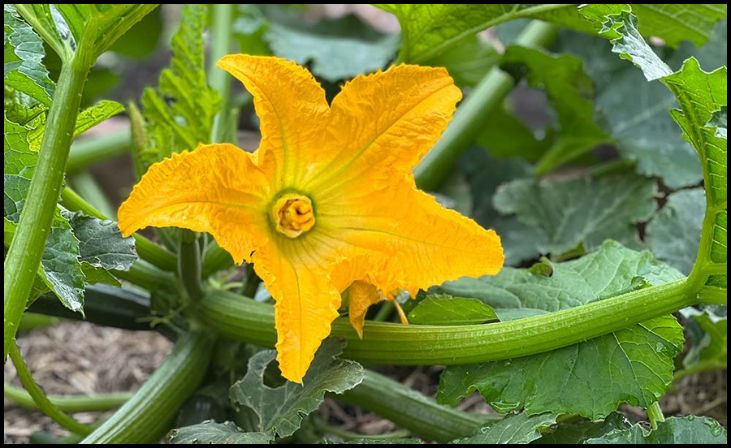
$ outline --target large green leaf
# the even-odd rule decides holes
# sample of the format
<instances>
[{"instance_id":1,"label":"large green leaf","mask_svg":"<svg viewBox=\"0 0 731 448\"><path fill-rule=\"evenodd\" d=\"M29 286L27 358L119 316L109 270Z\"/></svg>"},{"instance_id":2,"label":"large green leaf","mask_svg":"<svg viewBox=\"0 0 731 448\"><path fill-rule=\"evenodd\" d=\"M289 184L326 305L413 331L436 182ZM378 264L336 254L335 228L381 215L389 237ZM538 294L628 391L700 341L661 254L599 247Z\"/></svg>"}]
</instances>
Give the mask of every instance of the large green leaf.
<instances>
[{"instance_id":1,"label":"large green leaf","mask_svg":"<svg viewBox=\"0 0 731 448\"><path fill-rule=\"evenodd\" d=\"M23 92L49 108L55 87L48 74L47 70L43 64L45 53L41 39L26 22L20 18L12 4L4 4L4 37L5 54L4 63L4 84L6 88L11 88Z\"/></svg>"},{"instance_id":2,"label":"large green leaf","mask_svg":"<svg viewBox=\"0 0 731 448\"><path fill-rule=\"evenodd\" d=\"M681 129L683 136L697 152L703 169L707 204L698 255L691 274L691 283L695 286L706 285L698 292L703 298L714 302L725 301L727 279L726 272L727 242L727 142L726 123L727 91L727 70L725 66L709 73L702 70L697 59L692 57L684 61L680 70L673 72L655 55L651 47L638 36L635 17L624 6L621 11L604 11L593 6L588 6L581 11L592 20L602 22L600 34L612 43L614 52L619 53L622 58L630 60L638 66L648 80L659 79L674 95L680 107L670 113Z\"/></svg>"},{"instance_id":3,"label":"large green leaf","mask_svg":"<svg viewBox=\"0 0 731 448\"><path fill-rule=\"evenodd\" d=\"M458 43L464 37L498 24L517 19L532 18L551 22L580 31L590 33L594 32L594 26L582 19L577 10L577 5L569 4L496 4L492 5L478 4L391 4L378 6L396 15L401 25L403 39L400 59L406 62L421 63L439 54ZM636 5L635 8L642 21L647 16L647 22L642 29L643 34L663 38L670 45L675 46L683 40L690 40L699 45L706 41L714 23L726 16L726 5Z\"/></svg>"},{"instance_id":4,"label":"large green leaf","mask_svg":"<svg viewBox=\"0 0 731 448\"><path fill-rule=\"evenodd\" d=\"M120 270L125 271L129 269L137 258L134 237L123 238L116 222L109 220L103 220L93 217L89 217L79 212L77 213L64 213L70 224L76 237L79 241L79 261L87 263L93 266L109 270Z\"/></svg>"},{"instance_id":5,"label":"large green leaf","mask_svg":"<svg viewBox=\"0 0 731 448\"><path fill-rule=\"evenodd\" d=\"M525 413L515 415L511 415L496 423L481 429L476 435L467 438L455 440L449 443L456 444L527 444L540 438L544 432L556 423L556 416L549 413L537 415L529 415Z\"/></svg>"},{"instance_id":6,"label":"large green leaf","mask_svg":"<svg viewBox=\"0 0 731 448\"><path fill-rule=\"evenodd\" d=\"M585 153L599 144L607 141L609 136L594 122L594 107L590 98L594 95L591 79L584 73L581 60L571 55L554 56L540 50L516 46L510 46L501 59L501 66L509 71L520 75L527 74L528 83L534 87L543 87L557 115L558 129L549 131L550 144L536 165L536 172L541 174L548 172Z\"/></svg>"},{"instance_id":7,"label":"large green leaf","mask_svg":"<svg viewBox=\"0 0 731 448\"><path fill-rule=\"evenodd\" d=\"M423 65L438 66L444 66L454 79L456 84L461 87L473 87L499 62L500 54L490 42L475 35L470 35L442 53L424 62Z\"/></svg>"},{"instance_id":8,"label":"large green leaf","mask_svg":"<svg viewBox=\"0 0 731 448\"><path fill-rule=\"evenodd\" d=\"M476 142L481 147L487 149L491 156L500 159L515 157L519 157L535 163L543 155L553 142L553 135L539 139L531 129L518 118L503 107L499 107L491 111Z\"/></svg>"},{"instance_id":9,"label":"large green leaf","mask_svg":"<svg viewBox=\"0 0 731 448\"><path fill-rule=\"evenodd\" d=\"M524 408L529 415L551 412L557 414L570 413L594 419L604 418L624 402L647 407L662 396L672 382L675 357L683 347L683 331L671 315L651 320L620 331L571 346L534 356L467 366L449 366L442 375L438 397L440 401L453 404L478 389L491 405L501 413ZM502 321L570 308L614 296L648 284L655 285L682 278L682 274L659 262L648 252L635 252L609 240L597 252L569 262L551 263L546 260L540 268L524 269L505 268L498 276L475 279L464 278L441 286L444 292L464 297L475 297L493 306Z\"/></svg>"},{"instance_id":10,"label":"large green leaf","mask_svg":"<svg viewBox=\"0 0 731 448\"><path fill-rule=\"evenodd\" d=\"M229 389L231 401L237 406L244 406L252 410L259 418L259 431L274 436L285 437L294 433L299 427L303 418L320 406L327 391L338 394L350 389L361 383L364 373L363 368L357 363L336 358L342 351L342 343L333 339L327 339L320 347L303 380L302 385L290 382L274 389L264 384L263 379L266 368L275 358L277 352L270 350L259 352L250 359L246 375Z\"/></svg>"},{"instance_id":11,"label":"large green leaf","mask_svg":"<svg viewBox=\"0 0 731 448\"><path fill-rule=\"evenodd\" d=\"M645 241L656 256L687 275L691 270L698 252L699 242L705 208L705 194L703 189L698 188L677 191L669 195L666 203L663 207L650 221L646 227Z\"/></svg>"},{"instance_id":12,"label":"large green leaf","mask_svg":"<svg viewBox=\"0 0 731 448\"><path fill-rule=\"evenodd\" d=\"M479 324L497 320L497 316L491 307L478 299L470 298L455 297L436 294L438 295L430 295L416 305L408 314L408 319L411 324L436 325L460 325Z\"/></svg>"},{"instance_id":13,"label":"large green leaf","mask_svg":"<svg viewBox=\"0 0 731 448\"><path fill-rule=\"evenodd\" d=\"M666 421L658 423L658 428L648 433L638 423L627 429L613 431L601 437L589 439L584 443L591 444L680 444L685 445L708 444L727 444L727 434L725 428L716 421L707 417L685 416L687 417L670 417Z\"/></svg>"},{"instance_id":14,"label":"large green leaf","mask_svg":"<svg viewBox=\"0 0 731 448\"><path fill-rule=\"evenodd\" d=\"M79 53L83 53L83 57L88 58L85 62L90 67L98 56L109 48L113 43L146 15L159 5L153 4L142 5L126 4L17 4L16 8L20 13L63 60L69 60Z\"/></svg>"},{"instance_id":15,"label":"large green leaf","mask_svg":"<svg viewBox=\"0 0 731 448\"><path fill-rule=\"evenodd\" d=\"M369 73L384 68L394 56L400 42L398 36L385 36L373 41L319 34L315 31L299 30L283 26L272 22L264 37L275 55L293 60L302 65L311 64L311 70L318 77L333 82L354 77L359 74Z\"/></svg>"},{"instance_id":16,"label":"large green leaf","mask_svg":"<svg viewBox=\"0 0 731 448\"><path fill-rule=\"evenodd\" d=\"M541 237L534 248L535 253L560 255L581 245L587 250L595 249L606 239L617 240L630 247L638 247L639 241L634 224L648 219L654 214L656 207L654 200L657 190L655 182L641 177L630 175L617 175L592 179L577 179L566 181L548 181L540 182L530 179L516 180L502 186L494 197L494 205L502 214L514 214L520 222L536 230Z\"/></svg>"},{"instance_id":17,"label":"large green leaf","mask_svg":"<svg viewBox=\"0 0 731 448\"><path fill-rule=\"evenodd\" d=\"M145 130L145 140L136 154L141 166L145 170L151 164L159 161L175 152L195 149L199 144L209 142L214 118L220 107L220 98L215 89L211 88L207 85L203 34L206 23L206 5L192 4L184 7L179 29L173 37L171 45L173 57L169 68L162 71L158 89L146 88L143 94L142 103L144 108ZM140 177L145 172L139 172Z\"/></svg>"},{"instance_id":18,"label":"large green leaf","mask_svg":"<svg viewBox=\"0 0 731 448\"><path fill-rule=\"evenodd\" d=\"M174 429L169 433L168 438L171 443L176 444L268 444L273 441L273 437L269 434L257 432L244 432L233 423L229 422L219 423L209 420L201 423Z\"/></svg>"}]
</instances>

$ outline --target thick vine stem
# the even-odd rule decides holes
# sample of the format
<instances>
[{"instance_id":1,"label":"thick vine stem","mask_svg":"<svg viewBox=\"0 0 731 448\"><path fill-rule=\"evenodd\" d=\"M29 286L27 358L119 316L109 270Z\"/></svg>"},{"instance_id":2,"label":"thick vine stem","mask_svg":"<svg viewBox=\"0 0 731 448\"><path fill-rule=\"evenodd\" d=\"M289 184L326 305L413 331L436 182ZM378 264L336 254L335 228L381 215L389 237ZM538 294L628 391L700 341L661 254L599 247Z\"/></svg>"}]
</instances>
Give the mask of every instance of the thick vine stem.
<instances>
[{"instance_id":1,"label":"thick vine stem","mask_svg":"<svg viewBox=\"0 0 731 448\"><path fill-rule=\"evenodd\" d=\"M181 229L180 232L178 256L178 276L187 294L189 299L196 301L200 299L202 295L201 278L202 269L201 264L201 254L198 235L196 233L186 229Z\"/></svg>"},{"instance_id":2,"label":"thick vine stem","mask_svg":"<svg viewBox=\"0 0 731 448\"><path fill-rule=\"evenodd\" d=\"M69 430L75 433L83 435L89 434L92 429L88 426L78 422L55 406L48 398L32 377L32 375L25 362L15 341L12 341L9 348L9 353L23 387L27 390L30 397L40 410L60 425Z\"/></svg>"},{"instance_id":3,"label":"thick vine stem","mask_svg":"<svg viewBox=\"0 0 731 448\"><path fill-rule=\"evenodd\" d=\"M47 123L40 150L37 165L29 187L28 194L21 214L16 232L4 262L4 358L6 358L10 345L13 341L38 269L56 208L72 137L89 66L83 54L77 54L73 59L62 66L52 104L48 114ZM82 52L83 46L77 51Z\"/></svg>"},{"instance_id":4,"label":"thick vine stem","mask_svg":"<svg viewBox=\"0 0 731 448\"><path fill-rule=\"evenodd\" d=\"M360 406L390 420L400 427L405 428L414 434L425 439L444 442L472 435L477 432L480 428L502 417L479 414L472 414L437 404L434 400L408 388L402 384L387 377L372 371L366 370L363 382L356 387L335 398Z\"/></svg>"},{"instance_id":5,"label":"thick vine stem","mask_svg":"<svg viewBox=\"0 0 731 448\"><path fill-rule=\"evenodd\" d=\"M129 129L113 132L100 136L92 138L84 138L77 141L72 144L66 168L67 173L73 173L78 172L97 162L120 156L128 152L131 144Z\"/></svg>"},{"instance_id":6,"label":"thick vine stem","mask_svg":"<svg viewBox=\"0 0 731 448\"><path fill-rule=\"evenodd\" d=\"M82 444L101 443L156 443L170 427L180 407L198 387L206 372L213 346L213 339L201 333L191 332L181 336L173 350L143 386L118 410L91 434L81 442Z\"/></svg>"},{"instance_id":7,"label":"thick vine stem","mask_svg":"<svg viewBox=\"0 0 731 448\"><path fill-rule=\"evenodd\" d=\"M346 319L337 319L332 326L332 334L346 338L348 343L343 356L359 361L378 364L419 365L458 365L514 358L546 352L616 331L641 322L673 312L696 303L696 294L687 288L684 279L675 282L639 290L565 310L518 320L491 324L451 326L404 325L366 321L363 340L359 338ZM197 314L209 327L232 339L273 348L276 338L272 306L254 301L229 292L208 293L198 306Z\"/></svg>"}]
</instances>

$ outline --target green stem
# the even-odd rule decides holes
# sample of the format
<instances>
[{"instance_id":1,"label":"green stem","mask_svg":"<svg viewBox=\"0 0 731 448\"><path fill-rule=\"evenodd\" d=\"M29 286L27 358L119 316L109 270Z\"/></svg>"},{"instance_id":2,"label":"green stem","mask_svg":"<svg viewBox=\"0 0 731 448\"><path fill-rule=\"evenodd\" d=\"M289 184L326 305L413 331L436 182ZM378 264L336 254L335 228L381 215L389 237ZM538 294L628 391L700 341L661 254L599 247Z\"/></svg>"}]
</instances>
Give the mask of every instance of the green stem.
<instances>
[{"instance_id":1,"label":"green stem","mask_svg":"<svg viewBox=\"0 0 731 448\"><path fill-rule=\"evenodd\" d=\"M646 288L565 310L518 320L484 325L440 326L415 325L405 326L399 324L366 322L362 341L345 318L336 319L332 326L332 334L346 339L348 343L344 356L360 361L381 364L422 365L458 365L521 357L553 350L616 331L647 320L673 312L695 303L697 296L685 287L685 279L659 286ZM236 294L220 292L206 296L198 308L200 318L212 328L233 339L271 347L276 340L272 305L242 299Z\"/></svg>"},{"instance_id":2,"label":"green stem","mask_svg":"<svg viewBox=\"0 0 731 448\"><path fill-rule=\"evenodd\" d=\"M513 78L497 68L493 68L485 76L458 108L449 126L435 146L422 160L415 170L416 183L421 188L427 190L436 190L450 172L460 154L473 142L489 118L489 113L501 104L505 98L511 91L514 85ZM552 25L542 22L533 21L527 26L517 40L517 44L532 47L544 46L552 40L556 34L556 28Z\"/></svg>"},{"instance_id":3,"label":"green stem","mask_svg":"<svg viewBox=\"0 0 731 448\"><path fill-rule=\"evenodd\" d=\"M647 413L650 424L653 431L657 429L657 423L666 421L661 408L659 402L653 402L647 409Z\"/></svg>"},{"instance_id":4,"label":"green stem","mask_svg":"<svg viewBox=\"0 0 731 448\"><path fill-rule=\"evenodd\" d=\"M408 437L411 434L406 430L395 431L391 433L375 435L367 435L356 433L332 426L328 424L320 418L314 418L313 423L315 427L322 432L337 436L345 440L385 440Z\"/></svg>"},{"instance_id":5,"label":"green stem","mask_svg":"<svg viewBox=\"0 0 731 448\"><path fill-rule=\"evenodd\" d=\"M695 374L712 370L718 370L726 368L728 364L712 359L709 360L701 361L689 367L682 370L677 371L674 375L673 381L678 382L684 378Z\"/></svg>"},{"instance_id":6,"label":"green stem","mask_svg":"<svg viewBox=\"0 0 731 448\"><path fill-rule=\"evenodd\" d=\"M63 427L75 433L85 435L90 433L92 429L88 426L78 422L58 408L52 403L33 379L31 373L26 364L15 341L12 341L9 347L9 355L16 369L19 378L24 388L28 391L29 395L41 411Z\"/></svg>"},{"instance_id":7,"label":"green stem","mask_svg":"<svg viewBox=\"0 0 731 448\"><path fill-rule=\"evenodd\" d=\"M127 281L135 285L151 291L157 289L162 285L171 284L176 280L171 273L159 270L152 265L142 260L137 260L128 271L112 271L117 278Z\"/></svg>"},{"instance_id":8,"label":"green stem","mask_svg":"<svg viewBox=\"0 0 731 448\"><path fill-rule=\"evenodd\" d=\"M50 109L36 167L15 234L4 263L4 358L7 358L7 353L14 338L31 289L33 284L50 229L63 180L64 172L83 89L89 67L82 62L85 58L78 54L70 62L63 65L57 84L52 105Z\"/></svg>"},{"instance_id":9,"label":"green stem","mask_svg":"<svg viewBox=\"0 0 731 448\"><path fill-rule=\"evenodd\" d=\"M382 302L382 304L376 315L374 316L373 320L378 322L382 322L386 321L390 318L391 314L395 308L393 302L389 301Z\"/></svg>"},{"instance_id":10,"label":"green stem","mask_svg":"<svg viewBox=\"0 0 731 448\"><path fill-rule=\"evenodd\" d=\"M66 168L67 173L78 172L95 163L123 155L127 153L130 147L130 131L127 129L113 132L97 137L80 139L72 144Z\"/></svg>"},{"instance_id":11,"label":"green stem","mask_svg":"<svg viewBox=\"0 0 731 448\"><path fill-rule=\"evenodd\" d=\"M157 267L165 271L175 271L177 267L177 259L174 254L154 243L136 232L133 236L136 242L136 249L139 257L147 261ZM61 194L62 204L72 211L81 211L90 216L96 217L100 219L110 219L103 213L94 207L69 188L65 187Z\"/></svg>"},{"instance_id":12,"label":"green stem","mask_svg":"<svg viewBox=\"0 0 731 448\"><path fill-rule=\"evenodd\" d=\"M191 300L196 301L202 297L201 276L201 253L197 234L187 229L181 229L180 232L178 256L178 276L188 296Z\"/></svg>"},{"instance_id":13,"label":"green stem","mask_svg":"<svg viewBox=\"0 0 731 448\"><path fill-rule=\"evenodd\" d=\"M98 209L102 213L107 216L116 216L116 212L106 196L104 192L91 174L87 172L80 172L72 176L71 182L76 188L80 195L88 200L88 202Z\"/></svg>"},{"instance_id":14,"label":"green stem","mask_svg":"<svg viewBox=\"0 0 731 448\"><path fill-rule=\"evenodd\" d=\"M188 333L181 336L173 350L143 386L117 411L91 434L81 442L82 444L101 443L156 443L170 427L180 407L194 392L201 382L206 372L213 346L213 339L199 333Z\"/></svg>"},{"instance_id":15,"label":"green stem","mask_svg":"<svg viewBox=\"0 0 731 448\"><path fill-rule=\"evenodd\" d=\"M45 328L56 324L62 321L55 317L35 313L25 312L21 320L20 325L19 332L26 332L31 331L36 329Z\"/></svg>"},{"instance_id":16,"label":"green stem","mask_svg":"<svg viewBox=\"0 0 731 448\"><path fill-rule=\"evenodd\" d=\"M131 397L133 393L125 392L117 392L108 394L69 396L57 396L49 395L47 397L54 406L60 410L66 412L94 412L105 411L119 407ZM32 410L39 409L38 406L27 391L4 382L4 396L21 407Z\"/></svg>"},{"instance_id":17,"label":"green stem","mask_svg":"<svg viewBox=\"0 0 731 448\"><path fill-rule=\"evenodd\" d=\"M335 398L362 407L390 420L400 427L405 428L414 434L423 438L440 442L444 442L472 435L481 427L500 417L468 413L437 404L434 400L406 387L398 382L372 371L366 370L365 377L362 383L356 387Z\"/></svg>"},{"instance_id":18,"label":"green stem","mask_svg":"<svg viewBox=\"0 0 731 448\"><path fill-rule=\"evenodd\" d=\"M254 297L262 280L256 273L253 268L253 264L247 264L245 268L245 274L246 274L244 286L242 290L242 294L247 297Z\"/></svg>"},{"instance_id":19,"label":"green stem","mask_svg":"<svg viewBox=\"0 0 731 448\"><path fill-rule=\"evenodd\" d=\"M213 4L212 24L210 29L212 33L211 64L209 68L208 77L210 86L218 91L222 99L221 110L214 119L211 141L212 143L221 142L226 131L226 124L228 121L231 92L231 77L224 71L216 67L216 62L231 51L232 21L234 17L233 4Z\"/></svg>"}]
</instances>

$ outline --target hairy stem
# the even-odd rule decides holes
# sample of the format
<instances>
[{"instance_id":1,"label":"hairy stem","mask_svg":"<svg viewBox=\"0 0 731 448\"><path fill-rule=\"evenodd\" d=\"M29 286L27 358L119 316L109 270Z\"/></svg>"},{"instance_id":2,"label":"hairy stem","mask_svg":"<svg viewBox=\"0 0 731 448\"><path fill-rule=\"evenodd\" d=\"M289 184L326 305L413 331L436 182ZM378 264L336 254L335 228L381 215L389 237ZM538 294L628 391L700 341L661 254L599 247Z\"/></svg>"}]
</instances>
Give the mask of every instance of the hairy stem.
<instances>
[{"instance_id":1,"label":"hairy stem","mask_svg":"<svg viewBox=\"0 0 731 448\"><path fill-rule=\"evenodd\" d=\"M345 319L337 319L332 326L332 334L346 338L348 343L344 353L346 357L360 361L381 364L420 365L457 365L513 358L546 352L616 331L641 322L679 310L696 302L696 295L685 288L685 280L639 290L565 310L513 321L482 325L440 326L415 325L405 326L399 324L366 322L362 341ZM198 311L200 318L212 328L233 339L265 346L272 347L276 339L272 305L252 301L228 292L209 293L199 304Z\"/></svg>"},{"instance_id":2,"label":"hairy stem","mask_svg":"<svg viewBox=\"0 0 731 448\"><path fill-rule=\"evenodd\" d=\"M78 54L69 62L64 64L61 70L40 149L37 166L31 181L27 197L20 218L16 232L4 262L4 358L7 358L7 353L14 338L40 263L42 255L52 222L63 180L64 172L83 89L89 66L82 62L85 58Z\"/></svg>"}]
</instances>

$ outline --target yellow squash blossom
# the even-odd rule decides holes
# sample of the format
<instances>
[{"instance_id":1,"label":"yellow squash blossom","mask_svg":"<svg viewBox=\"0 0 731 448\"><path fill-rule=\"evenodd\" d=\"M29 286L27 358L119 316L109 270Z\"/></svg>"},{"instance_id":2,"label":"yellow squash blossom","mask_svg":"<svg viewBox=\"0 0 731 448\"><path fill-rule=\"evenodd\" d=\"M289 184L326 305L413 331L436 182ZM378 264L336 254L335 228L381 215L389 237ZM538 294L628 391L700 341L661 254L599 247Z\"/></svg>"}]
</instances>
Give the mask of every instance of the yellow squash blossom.
<instances>
[{"instance_id":1,"label":"yellow squash blossom","mask_svg":"<svg viewBox=\"0 0 731 448\"><path fill-rule=\"evenodd\" d=\"M147 226L174 226L212 234L237 263L251 262L275 301L278 361L284 378L300 383L322 340L329 335L331 323L338 315L342 292L349 297L350 320L360 335L368 306L405 290L414 294L420 289L461 277L497 273L504 261L499 236L458 213L441 207L432 196L417 190L411 170L440 137L462 96L445 69L400 64L382 72L358 77L347 83L329 105L323 90L307 70L283 58L228 55L217 64L239 79L253 96L256 112L260 119L262 139L259 149L252 155L230 144L201 145L193 151L181 153L152 166L119 209L119 224L125 236Z\"/></svg>"}]
</instances>

